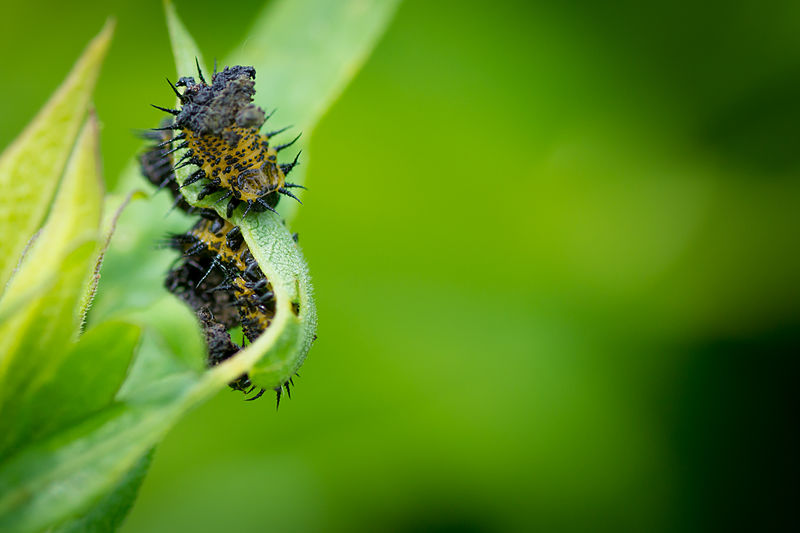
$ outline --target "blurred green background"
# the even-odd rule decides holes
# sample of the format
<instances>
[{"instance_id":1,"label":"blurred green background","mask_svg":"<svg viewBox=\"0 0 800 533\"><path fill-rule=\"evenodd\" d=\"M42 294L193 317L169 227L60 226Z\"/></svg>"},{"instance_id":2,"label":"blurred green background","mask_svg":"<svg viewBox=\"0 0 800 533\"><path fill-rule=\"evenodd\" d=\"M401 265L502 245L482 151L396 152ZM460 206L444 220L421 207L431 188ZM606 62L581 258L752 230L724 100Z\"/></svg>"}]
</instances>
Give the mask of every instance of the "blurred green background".
<instances>
[{"instance_id":1,"label":"blurred green background","mask_svg":"<svg viewBox=\"0 0 800 533\"><path fill-rule=\"evenodd\" d=\"M124 531L466 531L704 531L747 527L770 531L785 526L797 497L796 383L800 312L800 5L796 1L706 2L484 2L406 1L374 54L313 136L305 202L295 225L314 277L320 317L319 335L292 396L277 413L272 399L244 404L241 395L227 390L185 418L162 443ZM0 146L6 147L42 105L109 13L117 16L119 26L94 99L103 125L104 166L111 184L140 145L131 130L153 126L161 116L147 105L172 101L163 78L175 74L160 1L6 3L0 23L2 124ZM207 57L232 55L260 1L237 2L232 10L217 1L176 1L176 7Z\"/></svg>"}]
</instances>

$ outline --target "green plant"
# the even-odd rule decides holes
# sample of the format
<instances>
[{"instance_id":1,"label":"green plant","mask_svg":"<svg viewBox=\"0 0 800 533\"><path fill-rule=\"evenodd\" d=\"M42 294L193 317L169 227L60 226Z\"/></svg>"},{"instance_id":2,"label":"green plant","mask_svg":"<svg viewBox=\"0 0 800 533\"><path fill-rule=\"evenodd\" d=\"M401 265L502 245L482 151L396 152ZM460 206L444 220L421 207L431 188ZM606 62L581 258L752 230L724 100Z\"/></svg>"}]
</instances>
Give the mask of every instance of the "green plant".
<instances>
[{"instance_id":1,"label":"green plant","mask_svg":"<svg viewBox=\"0 0 800 533\"><path fill-rule=\"evenodd\" d=\"M111 194L105 194L99 163L98 130L88 103L114 28L109 23L84 53L65 82L21 136L0 157L0 228L4 236L0 265L0 283L6 284L0 307L0 531L38 531L54 527L61 531L110 530L122 522L149 463L150 451L185 412L216 393L241 373L248 372L256 383L268 383L295 367L307 354L316 328L316 315L307 267L285 224L296 214L296 207L282 201L279 216L266 212L236 220L261 268L274 284L278 305L275 319L266 333L238 355L210 370L204 367L204 350L193 315L152 280L162 269L163 255L153 252L152 241L162 230L163 204L142 201L142 181L134 164L130 165ZM308 140L316 123L358 69L395 9L395 1L366 0L341 2L275 1L258 17L240 52L230 63L255 65L258 75L256 104L279 107ZM168 1L165 5L178 75L188 74L202 56ZM292 180L303 183L308 150ZM195 201L197 190L187 186L187 199L196 205L219 207Z\"/></svg>"}]
</instances>

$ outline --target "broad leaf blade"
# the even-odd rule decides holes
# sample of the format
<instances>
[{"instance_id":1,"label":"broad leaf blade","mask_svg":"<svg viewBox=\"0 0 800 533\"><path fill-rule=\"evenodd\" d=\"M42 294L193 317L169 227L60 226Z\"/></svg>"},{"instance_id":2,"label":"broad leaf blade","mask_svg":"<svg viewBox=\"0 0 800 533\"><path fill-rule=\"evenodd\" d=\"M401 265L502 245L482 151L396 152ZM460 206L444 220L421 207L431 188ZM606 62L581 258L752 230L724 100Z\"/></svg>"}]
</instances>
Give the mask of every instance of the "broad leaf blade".
<instances>
[{"instance_id":1,"label":"broad leaf blade","mask_svg":"<svg viewBox=\"0 0 800 533\"><path fill-rule=\"evenodd\" d=\"M215 387L203 386L196 372L175 368L168 372L163 369L155 375L157 381L139 395L111 405L77 425L29 446L0 463L0 531L32 532L82 516L118 485L121 480L187 410L217 392L222 385ZM165 348L157 343L146 344L147 334L136 358L152 362L164 356Z\"/></svg>"},{"instance_id":2,"label":"broad leaf blade","mask_svg":"<svg viewBox=\"0 0 800 533\"><path fill-rule=\"evenodd\" d=\"M26 305L0 326L0 454L8 450L23 433L12 431L14 424L23 422L20 418L30 404L37 402L37 392L54 374L70 350L70 345L77 337L80 326L80 302L93 266L96 249L96 239L101 217L102 185L99 170L96 120L92 117L85 124L69 161L48 220L9 286L0 304L0 310L16 304L30 289L50 282L54 272L59 273L52 288Z\"/></svg>"},{"instance_id":3,"label":"broad leaf blade","mask_svg":"<svg viewBox=\"0 0 800 533\"><path fill-rule=\"evenodd\" d=\"M61 176L65 162L72 148L80 126L83 121L101 64L109 45L114 24L109 22L101 32L89 45L67 78L46 105L24 131L0 157L0 189L3 193L0 197L0 232L3 236L4 245L0 259L0 293L9 278L27 241L41 224L50 204L52 196Z\"/></svg>"},{"instance_id":4,"label":"broad leaf blade","mask_svg":"<svg viewBox=\"0 0 800 533\"><path fill-rule=\"evenodd\" d=\"M39 389L35 404L39 408L28 417L34 422L35 432L29 434L30 440L66 428L91 413L97 412L111 404L126 377L131 360L140 340L141 330L138 326L122 322L105 322L83 334L79 340Z\"/></svg>"},{"instance_id":5,"label":"broad leaf blade","mask_svg":"<svg viewBox=\"0 0 800 533\"><path fill-rule=\"evenodd\" d=\"M104 219L102 223L102 233L105 237L96 255L94 268L80 304L80 314L81 328L85 326L88 317L88 313L96 295L101 275L101 269L113 235L116 230L119 219L123 212L130 202L137 199L146 198L145 194L139 191L133 191L121 198L117 195L107 195L103 201Z\"/></svg>"},{"instance_id":6,"label":"broad leaf blade","mask_svg":"<svg viewBox=\"0 0 800 533\"><path fill-rule=\"evenodd\" d=\"M67 352L58 365L46 369L32 380L32 386L28 393L29 401L18 402L12 416L3 423L4 439L10 448L21 443L29 443L66 428L99 411L111 404L124 380L141 332L137 326L119 322L107 322L85 333L77 344L60 348Z\"/></svg>"},{"instance_id":7,"label":"broad leaf blade","mask_svg":"<svg viewBox=\"0 0 800 533\"><path fill-rule=\"evenodd\" d=\"M318 121L335 101L359 70L387 26L399 4L399 0L279 0L268 3L253 25L242 45L229 60L233 64L253 65L257 72L255 103L266 109L278 109L273 119L277 126L293 124L292 132L302 132L302 138L293 146L304 151L299 164L292 172L290 178L293 183L304 184L309 158L308 145ZM299 208L297 202L281 202L277 210L290 220Z\"/></svg>"},{"instance_id":8,"label":"broad leaf blade","mask_svg":"<svg viewBox=\"0 0 800 533\"><path fill-rule=\"evenodd\" d=\"M93 302L88 318L90 324L110 318L123 316L133 310L145 310L167 294L164 288L164 276L175 257L172 253L159 248L158 243L171 233L184 232L192 223L189 218L177 209L166 216L171 203L165 190L158 194L154 194L145 201L132 201L121 214L107 251L104 255L100 288ZM145 188L145 179L141 176L138 164L132 162L124 171L120 181L123 185L116 194L125 197L132 191Z\"/></svg>"},{"instance_id":9,"label":"broad leaf blade","mask_svg":"<svg viewBox=\"0 0 800 533\"><path fill-rule=\"evenodd\" d=\"M36 401L34 395L44 380L56 367L69 351L76 324L71 316L82 293L88 265L92 258L97 245L93 240L80 245L60 263L51 264L60 274L51 290L22 308L8 320L0 326L0 391L0 457L7 455L12 447L16 445L19 434L13 428L22 421L20 417L30 402Z\"/></svg>"},{"instance_id":10,"label":"broad leaf blade","mask_svg":"<svg viewBox=\"0 0 800 533\"><path fill-rule=\"evenodd\" d=\"M11 281L4 296L13 297L20 291L28 288L47 276L53 264L57 262L75 242L97 237L101 216L104 187L100 170L98 128L96 117L92 114L84 125L69 160L45 226L41 231L23 260L19 270Z\"/></svg>"},{"instance_id":11,"label":"broad leaf blade","mask_svg":"<svg viewBox=\"0 0 800 533\"><path fill-rule=\"evenodd\" d=\"M164 0L165 13L169 32L170 40L178 71L178 76L196 76L198 63L203 69L205 73L209 74L197 45L195 41L178 16L173 4L170 0ZM211 81L210 76L207 81Z\"/></svg>"},{"instance_id":12,"label":"broad leaf blade","mask_svg":"<svg viewBox=\"0 0 800 533\"><path fill-rule=\"evenodd\" d=\"M141 458L111 491L106 495L84 516L64 524L54 529L51 533L103 533L116 531L123 521L133 504L152 460L152 451Z\"/></svg>"},{"instance_id":13,"label":"broad leaf blade","mask_svg":"<svg viewBox=\"0 0 800 533\"><path fill-rule=\"evenodd\" d=\"M34 532L81 515L117 485L122 478L177 419L184 407L179 390L160 406L134 406L115 404L84 422L51 438L29 447L0 465L0 531Z\"/></svg>"},{"instance_id":14,"label":"broad leaf blade","mask_svg":"<svg viewBox=\"0 0 800 533\"><path fill-rule=\"evenodd\" d=\"M251 28L241 46L229 60L231 64L253 65L257 70L256 103L267 109L278 108L277 117L294 125L306 134L310 134L319 119L338 97L362 65L382 34L399 4L399 0L277 0L268 3Z\"/></svg>"},{"instance_id":15,"label":"broad leaf blade","mask_svg":"<svg viewBox=\"0 0 800 533\"><path fill-rule=\"evenodd\" d=\"M122 316L125 321L138 324L149 333L144 340L145 346L157 343L151 350L146 349L140 352L130 377L126 382L122 394L125 399L142 396L137 390L144 388L173 373L192 371L198 375L206 369L205 360L205 346L202 336L198 330L195 315L183 302L171 295L165 294L152 305L142 310L127 313Z\"/></svg>"}]
</instances>

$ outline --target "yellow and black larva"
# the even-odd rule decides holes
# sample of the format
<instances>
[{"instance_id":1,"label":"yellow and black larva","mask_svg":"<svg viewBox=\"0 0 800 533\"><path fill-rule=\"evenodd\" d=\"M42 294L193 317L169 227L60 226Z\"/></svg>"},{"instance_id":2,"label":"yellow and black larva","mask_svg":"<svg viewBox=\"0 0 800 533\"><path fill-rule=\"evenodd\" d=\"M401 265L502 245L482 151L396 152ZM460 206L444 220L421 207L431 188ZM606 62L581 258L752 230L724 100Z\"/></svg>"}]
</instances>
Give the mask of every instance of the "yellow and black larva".
<instances>
[{"instance_id":1,"label":"yellow and black larva","mask_svg":"<svg viewBox=\"0 0 800 533\"><path fill-rule=\"evenodd\" d=\"M291 163L278 163L278 153L294 144L298 137L285 144L270 147L269 140L287 128L261 134L259 130L269 118L264 111L253 103L255 71L253 67L239 66L227 67L221 72L214 72L211 85L207 84L198 66L199 83L192 77L181 77L175 85L169 83L181 104L179 109L156 107L175 116L172 122L155 131L177 132L154 148L172 147L162 153L162 159L180 150L186 150L173 169L194 164L196 170L184 180L182 187L203 181L205 185L198 195L198 200L213 194L222 193L217 202L228 200L226 217L230 218L236 208L243 203L247 205L243 217L252 209L274 211L281 194L300 201L289 189L303 186L287 182L285 177L298 163L299 152Z\"/></svg>"},{"instance_id":2,"label":"yellow and black larva","mask_svg":"<svg viewBox=\"0 0 800 533\"><path fill-rule=\"evenodd\" d=\"M237 325L241 325L243 333L249 342L254 342L269 326L275 314L275 299L272 287L253 257L238 228L209 210L203 210L201 219L187 233L171 235L166 244L182 253L183 260L167 274L165 286L189 304L199 316L204 327L209 350L207 362L212 367L235 354L240 347L231 341L227 330ZM233 389L248 392L252 390L248 376L244 375L230 385ZM290 380L282 385L290 396L290 385L294 382ZM280 402L281 386L274 388ZM260 398L263 388L257 395L249 399Z\"/></svg>"},{"instance_id":3,"label":"yellow and black larva","mask_svg":"<svg viewBox=\"0 0 800 533\"><path fill-rule=\"evenodd\" d=\"M157 143L140 157L141 170L148 180L159 188L168 187L175 199L174 205L191 214L199 212L200 218L187 233L170 235L164 243L182 254L165 278L165 288L183 300L197 313L206 337L208 366L214 366L236 354L242 347L232 341L228 330L240 325L245 339L252 343L268 328L275 315L275 297L270 283L255 260L238 228L212 210L195 208L187 202L175 177L175 169L191 164L199 167L183 182L183 186L205 179L207 183L198 198L221 192L220 201L228 198L227 219L241 202L248 204L243 216L250 210L274 210L281 194L297 199L288 189L300 186L285 182L285 176L297 163L297 158L290 164L277 164L277 153L297 140L274 148L269 146L269 139L281 131L261 135L258 130L268 117L253 103L255 69L251 67L236 66L214 73L211 85L206 84L198 64L199 84L192 78L183 77L172 87L183 105L179 110L160 108L174 115L174 121L163 124L146 136ZM228 385L247 394L256 389L246 373ZM291 379L275 388L279 406L282 389L290 396ZM186 152L180 160L174 161L174 152L185 148ZM248 400L259 398L266 391L262 389ZM185 87L182 94L176 87Z\"/></svg>"}]
</instances>

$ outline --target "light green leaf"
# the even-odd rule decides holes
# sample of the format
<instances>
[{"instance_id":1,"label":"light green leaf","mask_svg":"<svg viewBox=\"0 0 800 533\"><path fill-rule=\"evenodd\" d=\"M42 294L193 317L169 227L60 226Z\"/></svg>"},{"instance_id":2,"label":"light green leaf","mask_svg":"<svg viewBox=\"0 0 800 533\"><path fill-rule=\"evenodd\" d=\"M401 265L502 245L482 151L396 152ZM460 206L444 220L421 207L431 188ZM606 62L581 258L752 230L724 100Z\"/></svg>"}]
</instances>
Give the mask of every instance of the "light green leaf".
<instances>
[{"instance_id":1,"label":"light green leaf","mask_svg":"<svg viewBox=\"0 0 800 533\"><path fill-rule=\"evenodd\" d=\"M146 334L136 360L144 359L144 365L157 367L141 369L142 377L154 377L153 381L133 395L120 394L125 398L74 426L25 448L0 464L0 531L32 532L81 516L117 486L120 481L186 411L217 392L227 381L219 383L179 366L168 368L160 366L159 358L169 357L165 348L157 343L148 343Z\"/></svg>"},{"instance_id":2,"label":"light green leaf","mask_svg":"<svg viewBox=\"0 0 800 533\"><path fill-rule=\"evenodd\" d=\"M59 263L51 263L51 267L58 271L59 275L52 288L43 295L29 303L0 326L0 457L6 455L14 444L15 432L11 431L30 402L35 401L35 393L66 356L77 328L77 317L72 315L83 291L84 281L96 247L95 241L89 241L80 245Z\"/></svg>"},{"instance_id":3,"label":"light green leaf","mask_svg":"<svg viewBox=\"0 0 800 533\"><path fill-rule=\"evenodd\" d=\"M105 496L84 516L64 524L54 529L51 533L103 533L116 531L123 521L133 504L152 460L152 451L141 458L113 489Z\"/></svg>"},{"instance_id":4,"label":"light green leaf","mask_svg":"<svg viewBox=\"0 0 800 533\"><path fill-rule=\"evenodd\" d=\"M0 464L0 529L20 532L35 531L82 514L117 484L124 474L129 471L140 457L146 453L187 410L212 396L256 362L266 347L275 346L281 349L292 344L293 328L285 323L276 328L271 328L246 350L202 375L192 372L175 373L165 376L149 390L146 399L115 404L80 424L27 448ZM275 321L286 321L289 315L281 312Z\"/></svg>"},{"instance_id":5,"label":"light green leaf","mask_svg":"<svg viewBox=\"0 0 800 533\"><path fill-rule=\"evenodd\" d=\"M116 195L107 195L103 202L104 219L101 225L102 233L105 237L96 255L94 268L81 301L80 307L81 327L85 325L89 310L95 298L101 275L101 269L112 237L115 233L120 216L131 201L146 198L146 194L140 191L132 191L124 196Z\"/></svg>"},{"instance_id":6,"label":"light green leaf","mask_svg":"<svg viewBox=\"0 0 800 533\"><path fill-rule=\"evenodd\" d=\"M150 196L147 201L134 201L127 206L121 215L104 258L100 288L94 300L88 318L90 324L110 318L123 316L133 310L145 310L167 294L163 286L165 273L174 259L174 255L159 248L158 244L169 233L184 232L193 222L179 210L172 211L166 218L171 202L166 191ZM121 181L124 185L116 195L124 197L131 191L147 187L137 163L131 162L123 172Z\"/></svg>"},{"instance_id":7,"label":"light green leaf","mask_svg":"<svg viewBox=\"0 0 800 533\"><path fill-rule=\"evenodd\" d=\"M173 356L171 366L180 371L190 369L200 373L205 370L205 346L204 341L197 327L196 316L185 303L170 294L162 293L161 298L152 305L144 309L130 312L123 315L124 320L139 324L143 327L148 327L162 339L165 345L161 349ZM146 381L152 381L158 378L156 373L147 376ZM130 387L132 379L125 385ZM175 336L174 332L181 332Z\"/></svg>"},{"instance_id":8,"label":"light green leaf","mask_svg":"<svg viewBox=\"0 0 800 533\"><path fill-rule=\"evenodd\" d=\"M309 159L309 142L318 121L336 100L359 70L387 26L399 4L399 0L341 0L337 1L305 0L279 0L268 3L253 25L242 45L228 61L232 64L253 65L257 72L255 102L265 109L277 109L273 120L277 126L292 124L292 132L302 132L302 137L294 146L303 150L299 165L291 173L291 182L304 185ZM293 218L299 208L298 202L281 202L277 210L288 219Z\"/></svg>"},{"instance_id":9,"label":"light green leaf","mask_svg":"<svg viewBox=\"0 0 800 533\"><path fill-rule=\"evenodd\" d=\"M4 436L3 441L6 448L12 449L22 443L29 443L68 427L111 404L124 380L141 332L137 326L119 322L107 322L87 332L76 345L60 347L67 353L57 365L45 369L31 380L27 393L28 401L16 402L12 414L2 423Z\"/></svg>"},{"instance_id":10,"label":"light green leaf","mask_svg":"<svg viewBox=\"0 0 800 533\"><path fill-rule=\"evenodd\" d=\"M11 305L18 305L23 295L44 284L53 283L51 288L20 309L0 326L0 455L13 445L14 432L10 431L11 426L29 404L35 402L38 390L47 382L69 352L69 345L77 339L80 326L80 302L92 270L101 215L102 185L99 169L96 119L90 116L83 128L70 158L48 219L0 301L0 310L7 315ZM54 271L58 277L52 282Z\"/></svg>"},{"instance_id":11,"label":"light green leaf","mask_svg":"<svg viewBox=\"0 0 800 533\"><path fill-rule=\"evenodd\" d=\"M24 307L30 302L37 299L51 289L56 282L59 273L54 271L49 274L46 279L40 280L37 285L28 287L24 290L10 297L4 297L0 299L0 325L1 325L18 313L20 308Z\"/></svg>"},{"instance_id":12,"label":"light green leaf","mask_svg":"<svg viewBox=\"0 0 800 533\"><path fill-rule=\"evenodd\" d=\"M197 74L196 69L197 64L204 68L205 73L209 72L205 67L205 63L197 45L195 41L177 15L174 6L170 0L164 0L164 5L168 29L173 53L178 70L178 76L193 76Z\"/></svg>"},{"instance_id":13,"label":"light green leaf","mask_svg":"<svg viewBox=\"0 0 800 533\"><path fill-rule=\"evenodd\" d=\"M101 216L104 188L100 170L98 135L98 127L96 117L92 114L84 125L68 163L45 226L39 233L29 250L25 255L18 270L8 286L4 297L14 298L20 291L27 289L46 277L53 267L76 242L97 237Z\"/></svg>"},{"instance_id":14,"label":"light green leaf","mask_svg":"<svg viewBox=\"0 0 800 533\"><path fill-rule=\"evenodd\" d=\"M68 427L78 420L111 404L126 377L129 366L140 339L141 329L137 326L122 322L105 322L83 334L78 342L60 364L42 384L38 393L36 402L41 410L37 414L36 435L53 432ZM42 406L47 406L49 412L41 412Z\"/></svg>"},{"instance_id":15,"label":"light green leaf","mask_svg":"<svg viewBox=\"0 0 800 533\"><path fill-rule=\"evenodd\" d=\"M122 478L151 447L143 445L160 439L184 407L178 389L173 397L158 406L137 406L114 404L86 421L27 448L0 464L0 531L34 532L82 515L118 484Z\"/></svg>"},{"instance_id":16,"label":"light green leaf","mask_svg":"<svg viewBox=\"0 0 800 533\"><path fill-rule=\"evenodd\" d=\"M231 64L253 65L257 70L256 103L267 109L277 108L276 117L292 124L306 135L310 134L317 122L339 96L361 67L391 19L399 4L399 0L277 0L267 3L266 7L256 19L244 42L227 61Z\"/></svg>"},{"instance_id":17,"label":"light green leaf","mask_svg":"<svg viewBox=\"0 0 800 533\"><path fill-rule=\"evenodd\" d=\"M0 189L3 193L0 197L0 232L3 236L3 248L0 257L0 293L15 267L20 255L29 239L41 224L63 171L64 165L75 142L75 137L87 111L90 97L113 32L113 23L109 22L101 32L88 46L68 77L37 116L0 157Z\"/></svg>"},{"instance_id":18,"label":"light green leaf","mask_svg":"<svg viewBox=\"0 0 800 533\"><path fill-rule=\"evenodd\" d=\"M274 388L291 379L303 363L315 337L317 322L317 316L308 269L299 248L288 230L280 221L276 214L266 213L240 223L245 239L266 277L271 280L276 297L276 318L267 331L271 333L280 326L285 331L275 331L275 339L270 345L264 344L264 354L250 371L250 380L264 388ZM260 338L248 350L255 348L259 344Z\"/></svg>"}]
</instances>

